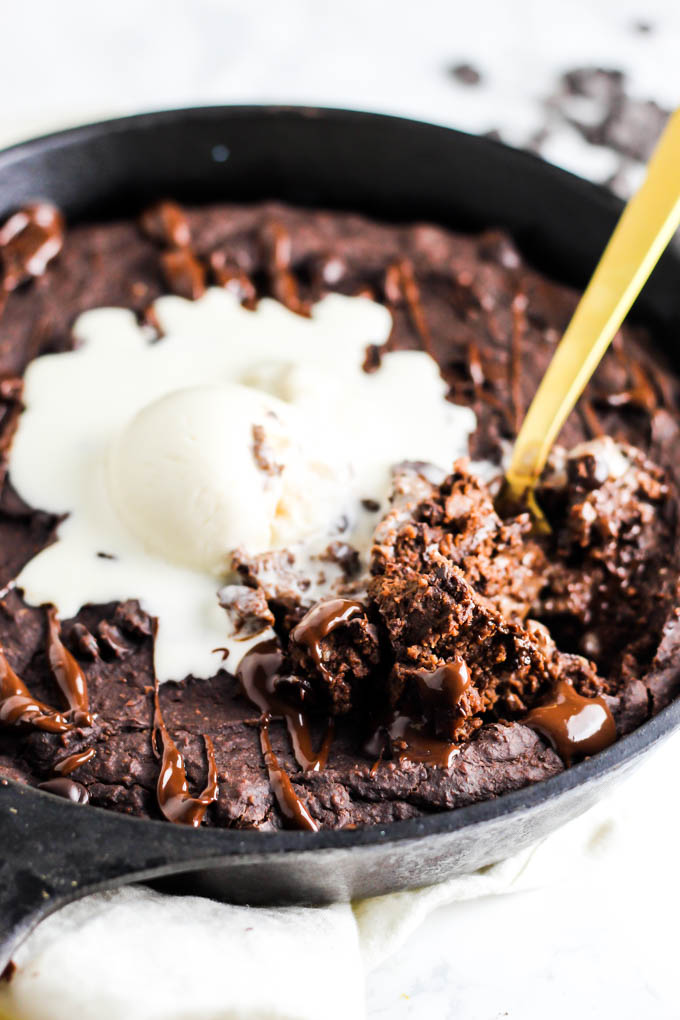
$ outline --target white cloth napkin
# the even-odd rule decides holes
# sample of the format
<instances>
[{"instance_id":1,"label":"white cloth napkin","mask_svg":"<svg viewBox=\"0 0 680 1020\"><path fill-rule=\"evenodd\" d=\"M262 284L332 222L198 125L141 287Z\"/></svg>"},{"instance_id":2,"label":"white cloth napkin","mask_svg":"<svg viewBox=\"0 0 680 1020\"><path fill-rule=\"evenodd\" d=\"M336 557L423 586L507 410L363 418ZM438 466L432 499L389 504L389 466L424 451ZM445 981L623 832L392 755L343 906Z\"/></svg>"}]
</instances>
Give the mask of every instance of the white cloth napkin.
<instances>
[{"instance_id":1,"label":"white cloth napkin","mask_svg":"<svg viewBox=\"0 0 680 1020\"><path fill-rule=\"evenodd\" d=\"M0 985L0 1017L15 1020L139 1020L303 1020L360 1018L365 1015L365 974L398 949L435 908L448 904L539 887L600 867L615 884L649 855L649 837L656 824L663 846L669 850L679 845L680 817L667 806L674 803L680 738L677 734L604 802L530 849L500 863L434 887L330 907L266 909L227 905L195 897L169 897L140 886L92 896L68 907L44 921L15 955L17 970L11 981Z\"/></svg>"}]
</instances>

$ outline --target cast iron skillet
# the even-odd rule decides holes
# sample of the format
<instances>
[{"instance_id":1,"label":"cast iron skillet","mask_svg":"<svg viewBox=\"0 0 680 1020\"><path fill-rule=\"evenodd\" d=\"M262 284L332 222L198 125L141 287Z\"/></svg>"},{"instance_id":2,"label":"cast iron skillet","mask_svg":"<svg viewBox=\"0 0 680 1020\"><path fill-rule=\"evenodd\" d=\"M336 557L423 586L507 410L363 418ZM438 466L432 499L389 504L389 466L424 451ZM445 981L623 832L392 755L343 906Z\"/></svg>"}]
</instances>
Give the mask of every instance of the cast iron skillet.
<instances>
[{"instance_id":1,"label":"cast iron skillet","mask_svg":"<svg viewBox=\"0 0 680 1020\"><path fill-rule=\"evenodd\" d=\"M498 143L426 124L382 116L329 110L251 107L198 109L150 114L79 128L19 145L0 154L0 216L32 197L45 196L59 203L71 220L129 212L165 194L189 201L279 198L295 203L352 209L391 219L431 219L442 224L472 229L493 225L507 226L537 266L577 285L586 281L619 213L620 203L605 191ZM0 973L15 947L41 918L70 900L99 889L139 880L173 880L173 887L230 901L258 904L327 902L383 893L436 882L495 861L534 842L590 806L680 723L680 700L599 755L559 775L521 791L454 811L357 831L264 833L184 828L79 806L13 782L0 782ZM680 322L679 261L669 254L656 271L638 310L653 323L662 344Z\"/></svg>"}]
</instances>

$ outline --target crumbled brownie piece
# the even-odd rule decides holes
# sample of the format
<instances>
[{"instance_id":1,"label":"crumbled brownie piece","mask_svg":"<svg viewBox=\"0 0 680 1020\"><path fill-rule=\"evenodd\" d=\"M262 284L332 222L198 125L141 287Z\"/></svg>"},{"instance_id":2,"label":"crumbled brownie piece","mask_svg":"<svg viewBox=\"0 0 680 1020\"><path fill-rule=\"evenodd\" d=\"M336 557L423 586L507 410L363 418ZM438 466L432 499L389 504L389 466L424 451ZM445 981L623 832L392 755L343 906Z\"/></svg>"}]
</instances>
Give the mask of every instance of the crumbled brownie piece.
<instances>
[{"instance_id":1,"label":"crumbled brownie piece","mask_svg":"<svg viewBox=\"0 0 680 1020\"><path fill-rule=\"evenodd\" d=\"M390 561L395 559L420 571L426 571L444 563L459 567L476 592L484 596L509 619L521 620L526 616L543 582L545 558L540 546L529 538L531 527L529 515L525 513L505 523L497 514L488 488L469 472L466 461L459 461L450 476L436 486L420 472L402 468L395 478L390 510L376 530L376 539L372 554L372 573L379 574Z\"/></svg>"},{"instance_id":2,"label":"crumbled brownie piece","mask_svg":"<svg viewBox=\"0 0 680 1020\"><path fill-rule=\"evenodd\" d=\"M468 736L482 724L481 714L497 706L501 715L518 716L538 693L547 689L552 679L548 661L531 634L517 623L502 617L489 600L478 594L459 568L443 561L435 568L420 572L395 561L371 582L369 592L378 607L396 658L390 678L390 698L393 705L412 703L414 697L419 697L421 712L441 735L451 739ZM434 670L461 658L470 673L472 688L454 709L442 703L439 710L431 711L431 703L423 702L418 690L418 673L423 670ZM460 716L467 717L465 726Z\"/></svg>"},{"instance_id":3,"label":"crumbled brownie piece","mask_svg":"<svg viewBox=\"0 0 680 1020\"><path fill-rule=\"evenodd\" d=\"M71 629L71 641L77 656L93 660L99 658L99 649L96 638L82 623L75 623Z\"/></svg>"},{"instance_id":4,"label":"crumbled brownie piece","mask_svg":"<svg viewBox=\"0 0 680 1020\"><path fill-rule=\"evenodd\" d=\"M371 622L363 605L357 601L343 598L328 598L315 603L290 632L288 650L293 673L311 678L311 696L318 706L325 707L333 714L345 714L362 703L361 687L375 671L380 659L378 632L375 624Z\"/></svg>"},{"instance_id":5,"label":"crumbled brownie piece","mask_svg":"<svg viewBox=\"0 0 680 1020\"><path fill-rule=\"evenodd\" d=\"M271 476L277 475L281 473L283 469L283 465L275 461L273 456L273 452L267 441L264 426L255 423L252 427L252 435L253 441L252 446L253 458L258 468L264 473Z\"/></svg>"},{"instance_id":6,"label":"crumbled brownie piece","mask_svg":"<svg viewBox=\"0 0 680 1020\"><path fill-rule=\"evenodd\" d=\"M104 651L115 658L121 658L125 656L129 650L123 639L123 635L116 625L106 620L102 620L98 625L97 629L97 633L100 645Z\"/></svg>"},{"instance_id":7,"label":"crumbled brownie piece","mask_svg":"<svg viewBox=\"0 0 680 1020\"><path fill-rule=\"evenodd\" d=\"M254 588L242 585L227 585L219 591L219 603L226 611L232 627L233 635L240 639L247 639L255 636L273 625L275 621L274 616L268 606L264 591L260 588Z\"/></svg>"},{"instance_id":8,"label":"crumbled brownie piece","mask_svg":"<svg viewBox=\"0 0 680 1020\"><path fill-rule=\"evenodd\" d=\"M674 591L678 568L676 504L666 474L636 449L607 440L596 440L571 450L562 473L548 480L539 495L555 530L555 553L545 571L545 587L536 601L535 612L548 626L561 648L581 651L596 661L607 675L620 666L622 649L630 650L634 643L637 662L646 666L657 645Z\"/></svg>"},{"instance_id":9,"label":"crumbled brownie piece","mask_svg":"<svg viewBox=\"0 0 680 1020\"><path fill-rule=\"evenodd\" d=\"M341 569L343 574L348 580L357 576L360 570L360 560L359 551L352 545L346 542L336 540L330 543L323 554L319 555L319 559L326 562L336 563Z\"/></svg>"},{"instance_id":10,"label":"crumbled brownie piece","mask_svg":"<svg viewBox=\"0 0 680 1020\"><path fill-rule=\"evenodd\" d=\"M392 508L376 531L369 595L378 608L395 660L389 679L391 705L425 718L435 733L453 742L471 736L489 717L518 718L560 678L567 678L586 695L599 692L602 685L592 664L578 656L566 656L557 651L545 627L525 617L542 586L546 563L545 553L530 535L530 520L525 514L504 523L495 511L488 489L468 472L465 462L458 462L451 475L436 487L421 474L401 472L397 477ZM466 683L461 682L459 663L466 670Z\"/></svg>"},{"instance_id":11,"label":"crumbled brownie piece","mask_svg":"<svg viewBox=\"0 0 680 1020\"><path fill-rule=\"evenodd\" d=\"M140 606L138 601L133 598L117 604L113 616L114 623L124 631L139 638L148 637L153 634L154 625L152 619Z\"/></svg>"}]
</instances>

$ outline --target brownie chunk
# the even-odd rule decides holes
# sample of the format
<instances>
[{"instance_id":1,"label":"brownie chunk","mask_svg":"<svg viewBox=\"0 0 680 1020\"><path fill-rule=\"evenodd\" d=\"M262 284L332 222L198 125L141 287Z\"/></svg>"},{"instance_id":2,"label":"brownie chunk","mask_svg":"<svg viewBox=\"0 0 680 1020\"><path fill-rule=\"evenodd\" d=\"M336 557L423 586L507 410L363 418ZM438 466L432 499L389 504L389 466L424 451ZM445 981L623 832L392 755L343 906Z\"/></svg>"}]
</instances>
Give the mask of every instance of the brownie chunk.
<instances>
[{"instance_id":1,"label":"brownie chunk","mask_svg":"<svg viewBox=\"0 0 680 1020\"><path fill-rule=\"evenodd\" d=\"M539 498L543 500L555 529L556 555L545 571L545 587L537 601L537 613L563 648L581 652L596 661L605 675L615 675L622 667L622 655L633 656L639 668L650 664L671 605L675 602L678 571L677 528L677 503L666 473L635 449L606 439L575 448L567 457L563 471L548 481Z\"/></svg>"},{"instance_id":2,"label":"brownie chunk","mask_svg":"<svg viewBox=\"0 0 680 1020\"><path fill-rule=\"evenodd\" d=\"M395 502L401 504L390 512L377 530L369 594L379 610L395 660L389 679L390 703L422 714L436 733L455 742L470 736L490 718L518 718L562 676L574 676L581 687L601 687L593 667L582 659L560 655L546 630L532 620L521 623L541 586L546 563L544 553L529 535L530 525L527 514L502 523L484 486L470 475L464 462L457 463L451 476L427 491L421 474L410 489L418 494L407 506L404 502L405 475L397 476ZM456 686L442 680L441 670L454 664L466 671Z\"/></svg>"},{"instance_id":3,"label":"brownie chunk","mask_svg":"<svg viewBox=\"0 0 680 1020\"><path fill-rule=\"evenodd\" d=\"M343 598L328 598L317 603L308 611L290 632L288 650L294 675L312 677L308 689L317 706L326 707L332 715L344 714L366 704L366 693L362 698L362 686L367 687L367 681L375 672L380 660L378 628L371 622L363 605L359 601Z\"/></svg>"}]
</instances>

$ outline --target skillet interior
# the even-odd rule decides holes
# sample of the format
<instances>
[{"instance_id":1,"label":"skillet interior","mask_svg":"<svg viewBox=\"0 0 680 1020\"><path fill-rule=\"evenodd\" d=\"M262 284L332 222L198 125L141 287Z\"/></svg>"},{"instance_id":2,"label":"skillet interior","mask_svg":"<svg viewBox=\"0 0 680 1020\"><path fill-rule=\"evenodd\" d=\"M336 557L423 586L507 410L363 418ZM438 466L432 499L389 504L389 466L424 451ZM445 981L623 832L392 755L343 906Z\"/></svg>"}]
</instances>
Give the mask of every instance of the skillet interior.
<instances>
[{"instance_id":1,"label":"skillet interior","mask_svg":"<svg viewBox=\"0 0 680 1020\"><path fill-rule=\"evenodd\" d=\"M337 111L256 107L198 109L146 115L77 129L17 146L0 155L0 216L32 197L46 196L60 204L70 220L124 214L165 193L187 201L281 199L287 202L359 210L375 217L400 220L428 219L456 228L507 227L530 259L546 272L577 285L584 285L615 222L621 203L605 191L496 142L402 119ZM39 918L79 894L143 877L172 879L173 887L230 900L254 903L316 903L382 893L435 882L497 860L538 839L592 804L680 722L678 701L600 755L533 787L456 811L358 831L258 833L194 830L79 807L14 783L0 785L0 830L4 847L0 867L0 961ZM667 253L637 307L673 358L672 339L680 320L679 259Z\"/></svg>"}]
</instances>

